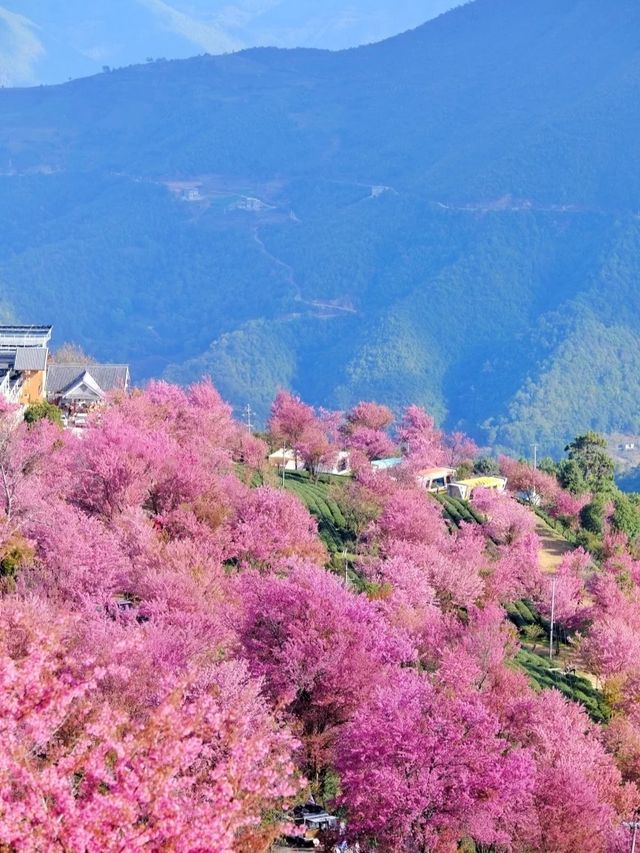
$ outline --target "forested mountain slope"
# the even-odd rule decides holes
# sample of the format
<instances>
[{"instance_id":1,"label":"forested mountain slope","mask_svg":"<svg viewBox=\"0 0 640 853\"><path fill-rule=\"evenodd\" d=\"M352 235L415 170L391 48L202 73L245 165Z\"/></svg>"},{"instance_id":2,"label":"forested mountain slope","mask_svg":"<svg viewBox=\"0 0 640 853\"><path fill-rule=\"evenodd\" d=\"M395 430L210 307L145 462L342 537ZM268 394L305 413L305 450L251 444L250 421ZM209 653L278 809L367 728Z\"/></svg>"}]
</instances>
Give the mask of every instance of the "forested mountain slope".
<instances>
[{"instance_id":1,"label":"forested mountain slope","mask_svg":"<svg viewBox=\"0 0 640 853\"><path fill-rule=\"evenodd\" d=\"M640 431L636 351L640 351L637 281L639 269L640 127L640 6L628 0L609 5L596 0L478 0L382 44L339 53L269 49L126 68L58 87L0 91L0 184L3 218L0 234L0 295L5 313L25 321L54 321L59 338L75 338L99 356L131 361L136 379L163 373L183 381L209 371L226 397L264 412L275 385L290 385L318 403L346 404L367 395L398 406L412 399L431 407L448 426L461 425L477 437L522 450L535 439L550 450L581 429Z\"/></svg>"}]
</instances>

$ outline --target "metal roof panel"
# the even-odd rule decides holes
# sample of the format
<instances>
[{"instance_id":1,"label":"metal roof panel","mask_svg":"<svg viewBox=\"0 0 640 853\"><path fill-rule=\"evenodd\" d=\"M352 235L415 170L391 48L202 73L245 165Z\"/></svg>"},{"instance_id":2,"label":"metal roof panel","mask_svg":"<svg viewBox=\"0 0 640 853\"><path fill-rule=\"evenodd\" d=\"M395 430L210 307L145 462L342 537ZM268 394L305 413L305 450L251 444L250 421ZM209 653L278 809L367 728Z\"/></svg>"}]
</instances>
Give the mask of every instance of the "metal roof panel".
<instances>
[{"instance_id":1,"label":"metal roof panel","mask_svg":"<svg viewBox=\"0 0 640 853\"><path fill-rule=\"evenodd\" d=\"M46 370L48 351L46 348L34 346L32 347L17 347L15 353L14 369L20 371L26 371L31 370L38 371L42 371Z\"/></svg>"}]
</instances>

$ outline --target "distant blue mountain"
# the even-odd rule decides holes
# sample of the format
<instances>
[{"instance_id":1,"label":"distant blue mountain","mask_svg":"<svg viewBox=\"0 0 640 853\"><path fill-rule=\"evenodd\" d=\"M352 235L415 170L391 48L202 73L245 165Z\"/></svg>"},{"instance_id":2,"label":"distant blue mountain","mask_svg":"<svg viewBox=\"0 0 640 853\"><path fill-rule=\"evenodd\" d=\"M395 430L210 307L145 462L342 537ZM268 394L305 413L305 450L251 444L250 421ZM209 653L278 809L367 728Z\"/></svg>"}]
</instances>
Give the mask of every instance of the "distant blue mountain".
<instances>
[{"instance_id":1,"label":"distant blue mountain","mask_svg":"<svg viewBox=\"0 0 640 853\"><path fill-rule=\"evenodd\" d=\"M60 0L1 0L0 5L0 81L7 85L26 85L36 83L56 83L98 72L105 66L118 67L141 62L148 58L184 58L205 52L222 53L255 46L308 47L340 49L373 42L412 28L459 4L461 0L337 0Z\"/></svg>"},{"instance_id":2,"label":"distant blue mountain","mask_svg":"<svg viewBox=\"0 0 640 853\"><path fill-rule=\"evenodd\" d=\"M384 42L341 52L260 48L223 56L152 62L54 86L0 90L0 315L26 322L53 322L57 340L73 339L98 358L130 362L136 382L158 374L187 382L209 372L224 395L239 408L249 403L264 417L276 386L289 386L316 404L343 408L360 399L379 399L399 409L410 400L428 406L445 425L471 431L478 440L528 453L534 440L544 450L561 449L575 433L589 429L640 435L640 2L634 0L477 0Z\"/></svg>"}]
</instances>

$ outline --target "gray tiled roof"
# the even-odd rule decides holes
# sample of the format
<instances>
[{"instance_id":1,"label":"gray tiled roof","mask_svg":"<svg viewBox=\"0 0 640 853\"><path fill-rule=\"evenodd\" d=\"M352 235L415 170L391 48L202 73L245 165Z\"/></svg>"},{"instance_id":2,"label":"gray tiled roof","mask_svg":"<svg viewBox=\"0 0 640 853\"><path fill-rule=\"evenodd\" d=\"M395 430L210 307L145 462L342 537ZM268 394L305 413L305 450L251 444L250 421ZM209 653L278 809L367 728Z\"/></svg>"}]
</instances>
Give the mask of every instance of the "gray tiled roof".
<instances>
[{"instance_id":1,"label":"gray tiled roof","mask_svg":"<svg viewBox=\"0 0 640 853\"><path fill-rule=\"evenodd\" d=\"M46 348L34 346L32 347L17 347L15 353L14 369L22 371L32 370L41 371L46 368L48 351Z\"/></svg>"},{"instance_id":2,"label":"gray tiled roof","mask_svg":"<svg viewBox=\"0 0 640 853\"><path fill-rule=\"evenodd\" d=\"M127 365L81 364L54 364L49 365L47 376L47 396L51 397L60 394L81 379L86 372L92 377L103 392L107 392L128 387L129 379L129 370Z\"/></svg>"}]
</instances>

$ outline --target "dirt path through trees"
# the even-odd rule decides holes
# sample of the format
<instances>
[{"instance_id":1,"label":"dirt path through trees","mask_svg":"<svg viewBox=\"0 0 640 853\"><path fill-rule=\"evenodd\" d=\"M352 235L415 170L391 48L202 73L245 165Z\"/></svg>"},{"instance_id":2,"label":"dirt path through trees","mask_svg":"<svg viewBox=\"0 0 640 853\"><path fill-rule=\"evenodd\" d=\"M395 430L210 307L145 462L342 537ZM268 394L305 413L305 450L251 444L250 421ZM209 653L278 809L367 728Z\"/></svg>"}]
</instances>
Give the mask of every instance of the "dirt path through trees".
<instances>
[{"instance_id":1,"label":"dirt path through trees","mask_svg":"<svg viewBox=\"0 0 640 853\"><path fill-rule=\"evenodd\" d=\"M558 533L551 528L540 519L538 519L536 525L535 531L540 539L539 563L543 571L551 573L556 571L566 553L571 550L573 546Z\"/></svg>"},{"instance_id":2,"label":"dirt path through trees","mask_svg":"<svg viewBox=\"0 0 640 853\"><path fill-rule=\"evenodd\" d=\"M554 573L558 568L565 554L573 549L572 545L557 532L548 526L545 522L538 518L535 530L540 539L539 563L543 571L549 573ZM601 689L601 685L597 677L581 668L581 662L576 648L569 645L561 645L559 651L554 657L554 665L563 670L572 669L579 675L589 680L597 689Z\"/></svg>"}]
</instances>

